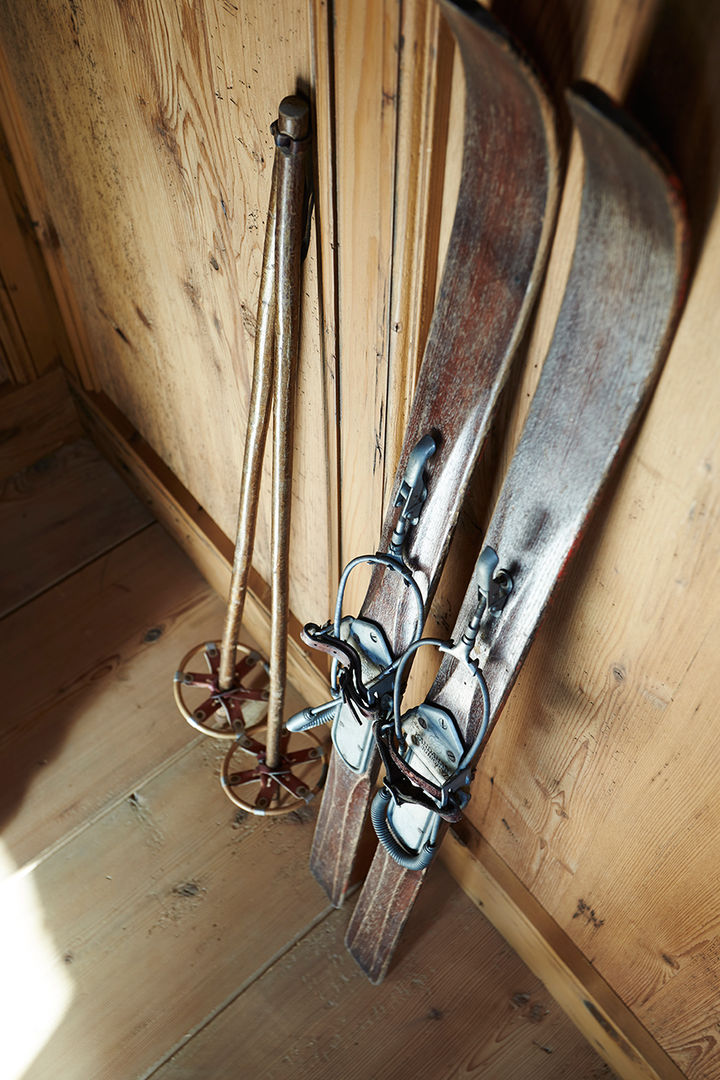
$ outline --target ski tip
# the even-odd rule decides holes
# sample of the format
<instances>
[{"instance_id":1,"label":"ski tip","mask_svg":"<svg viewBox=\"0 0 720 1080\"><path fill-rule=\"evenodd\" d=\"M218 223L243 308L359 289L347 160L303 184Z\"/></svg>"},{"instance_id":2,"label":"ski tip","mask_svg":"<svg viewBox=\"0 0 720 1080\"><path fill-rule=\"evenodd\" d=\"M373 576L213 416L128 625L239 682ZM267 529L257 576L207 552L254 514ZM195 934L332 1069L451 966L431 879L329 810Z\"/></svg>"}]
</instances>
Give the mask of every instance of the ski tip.
<instances>
[{"instance_id":1,"label":"ski tip","mask_svg":"<svg viewBox=\"0 0 720 1080\"><path fill-rule=\"evenodd\" d=\"M460 47L467 75L473 40L477 43L478 32L514 58L525 71L526 79L533 84L540 105L544 111L548 131L547 135L553 157L558 157L559 145L557 135L557 121L547 81L530 54L506 26L501 23L495 15L475 0L439 0L439 5Z\"/></svg>"},{"instance_id":2,"label":"ski tip","mask_svg":"<svg viewBox=\"0 0 720 1080\"><path fill-rule=\"evenodd\" d=\"M623 134L634 152L643 155L650 168L662 179L662 195L673 223L677 286L675 313L670 325L675 326L686 295L689 275L690 253L690 239L686 200L681 182L672 165L639 122L603 90L589 81L579 80L566 90L565 95L569 110L585 147L588 134L588 120L592 117L603 125Z\"/></svg>"},{"instance_id":3,"label":"ski tip","mask_svg":"<svg viewBox=\"0 0 720 1080\"><path fill-rule=\"evenodd\" d=\"M625 109L600 87L586 80L579 80L565 90L566 100L572 114L576 114L578 106L584 105L591 108L617 127L621 128L632 141L651 158L659 170L664 174L684 209L685 201L681 183L674 168L642 125Z\"/></svg>"}]
</instances>

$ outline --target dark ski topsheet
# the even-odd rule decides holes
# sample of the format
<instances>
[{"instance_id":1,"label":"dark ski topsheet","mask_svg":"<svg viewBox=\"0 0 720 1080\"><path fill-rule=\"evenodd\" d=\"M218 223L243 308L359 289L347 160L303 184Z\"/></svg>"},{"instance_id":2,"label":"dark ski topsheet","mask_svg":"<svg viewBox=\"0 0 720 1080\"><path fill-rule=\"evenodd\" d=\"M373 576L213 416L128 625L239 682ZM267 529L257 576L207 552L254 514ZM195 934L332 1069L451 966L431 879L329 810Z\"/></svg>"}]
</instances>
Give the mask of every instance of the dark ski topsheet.
<instances>
[{"instance_id":1,"label":"dark ski topsheet","mask_svg":"<svg viewBox=\"0 0 720 1080\"><path fill-rule=\"evenodd\" d=\"M460 45L467 85L463 169L455 219L441 286L394 486L397 492L411 450L426 433L435 435L438 447L428 469L428 494L418 525L411 530L407 557L428 609L472 470L485 439L497 398L529 319L543 273L557 207L558 165L552 108L530 67L483 8L443 0L442 9ZM377 770L376 753L364 773L351 772L334 752L320 810L310 867L335 904L343 902ZM393 655L400 655L409 643L415 618L408 617L407 589L395 574L375 570L360 615L383 626ZM385 519L381 548L385 550L395 523L394 497Z\"/></svg>"},{"instance_id":2,"label":"dark ski topsheet","mask_svg":"<svg viewBox=\"0 0 720 1080\"><path fill-rule=\"evenodd\" d=\"M655 382L676 324L685 282L686 237L683 211L672 182L657 160L619 119L617 110L601 103L597 92L579 88L567 98L585 157L584 185L575 252L562 307L531 409L485 538L513 578L514 586L503 612L488 628L475 648L490 694L490 729L504 705L556 583L574 549L613 464L626 443ZM379 846L348 932L348 948L375 982L382 978L425 872L404 870ZM445 657L427 700L451 711L468 745L479 729L483 708L478 685L454 659ZM456 624L456 634L464 628L478 602L475 574ZM391 805L391 817L401 827L404 808Z\"/></svg>"}]
</instances>

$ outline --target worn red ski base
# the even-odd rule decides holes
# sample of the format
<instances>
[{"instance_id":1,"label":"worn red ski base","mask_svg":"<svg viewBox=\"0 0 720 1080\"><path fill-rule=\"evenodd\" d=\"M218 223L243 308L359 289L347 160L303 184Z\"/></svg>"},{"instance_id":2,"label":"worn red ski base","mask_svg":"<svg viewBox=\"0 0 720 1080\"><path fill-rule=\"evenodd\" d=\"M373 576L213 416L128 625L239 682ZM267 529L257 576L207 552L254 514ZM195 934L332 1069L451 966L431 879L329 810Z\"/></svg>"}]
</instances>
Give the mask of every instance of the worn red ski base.
<instances>
[{"instance_id":1,"label":"worn red ski base","mask_svg":"<svg viewBox=\"0 0 720 1080\"><path fill-rule=\"evenodd\" d=\"M624 117L591 87L569 94L569 103L585 156L584 186L575 253L558 322L527 421L485 538L513 579L513 588L500 615L485 619L474 649L485 678L491 708L485 717L479 683L457 659L446 655L426 701L445 709L455 720L465 748L470 746L486 724L490 732L507 698L557 581L576 545L612 466L622 450L655 383L675 327L685 283L686 233L684 215L673 182ZM347 933L347 946L373 982L382 980L426 869L404 869L379 845ZM417 804L387 802L390 841L404 859L403 837L419 833ZM457 643L477 608L479 570L475 572L452 637ZM406 760L421 772L417 750L408 749ZM445 828L444 823L427 860L433 857Z\"/></svg>"},{"instance_id":2,"label":"worn red ski base","mask_svg":"<svg viewBox=\"0 0 720 1080\"><path fill-rule=\"evenodd\" d=\"M396 522L395 500L413 447L429 432L437 439L437 449L428 468L427 495L418 523L411 528L404 556L420 587L425 615L434 593L467 485L489 429L495 405L525 331L542 278L557 208L558 162L553 111L531 68L488 14L478 6L443 0L442 9L460 45L467 85L463 167L456 214L443 277L403 447L393 495L383 528L381 550L386 551ZM310 867L336 906L342 903L351 877L355 854L364 828L378 766L369 722L361 734L371 754L358 765L342 757L337 720L332 732L336 746L320 810ZM391 573L375 570L359 617L383 627L392 656L400 656L412 641L412 619L407 618L408 588Z\"/></svg>"}]
</instances>

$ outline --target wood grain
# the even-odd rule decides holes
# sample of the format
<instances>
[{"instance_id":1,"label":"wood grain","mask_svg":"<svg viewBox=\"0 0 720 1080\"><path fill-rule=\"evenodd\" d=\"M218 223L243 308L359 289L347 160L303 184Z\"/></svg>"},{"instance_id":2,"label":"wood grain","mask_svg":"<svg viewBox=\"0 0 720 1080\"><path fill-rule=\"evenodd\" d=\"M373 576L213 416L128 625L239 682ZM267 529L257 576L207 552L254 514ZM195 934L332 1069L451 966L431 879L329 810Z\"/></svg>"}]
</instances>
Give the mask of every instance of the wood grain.
<instances>
[{"instance_id":1,"label":"wood grain","mask_svg":"<svg viewBox=\"0 0 720 1080\"><path fill-rule=\"evenodd\" d=\"M330 910L304 869L314 818L309 808L273 822L238 814L221 794L216 775L222 749L194 736L171 709L164 638L200 633L219 605L156 527L117 547L113 566L104 559L104 591L88 589L87 568L44 594L42 612L34 601L11 619L16 650L8 658L22 681L23 658L39 646L44 663L23 716L9 746L3 742L3 791L24 771L32 785L15 804L0 856L0 941L5 975L3 1069L12 1077L114 1080L121 1076L227 1076L228 1069L285 1077L373 1075L388 1059L395 1075L427 1058L455 1071L490 1067L521 1078L553 1077L572 1063L573 1075L588 1080L610 1075L525 968L441 873L416 914L424 944L405 958L401 978L376 995L342 949L343 915ZM93 668L94 658L115 647L121 654L114 674ZM53 752L41 771L36 761L42 749ZM55 834L48 847L41 848L51 818ZM176 749L173 735L184 732L191 741ZM77 706L71 727L65 727L69 702ZM170 628L166 616L169 599L175 616ZM38 642L37 622L48 630Z\"/></svg>"},{"instance_id":2,"label":"wood grain","mask_svg":"<svg viewBox=\"0 0 720 1080\"><path fill-rule=\"evenodd\" d=\"M666 371L612 507L603 516L601 534L565 583L502 723L506 731L493 735L476 784L478 799L471 817L575 942L594 957L598 968L690 1075L715 1076L717 1045L707 1004L718 980L713 938L715 903L707 893L707 868L718 860L716 749L710 717L716 712L710 658L717 641L717 564L712 552L718 523L715 467L717 391L698 347L697 319L708 328L711 262L697 278ZM677 393L694 398L686 417L677 417ZM692 1018L680 1010L688 993L697 1006ZM692 928L680 915L692 911ZM631 929L627 925L629 902L633 912Z\"/></svg>"},{"instance_id":3,"label":"wood grain","mask_svg":"<svg viewBox=\"0 0 720 1080\"><path fill-rule=\"evenodd\" d=\"M238 815L217 786L209 784L222 752L205 740L146 783L139 783L90 827L33 870L33 884L48 913L44 922L56 945L48 966L65 962L74 988L74 998L57 1031L34 1060L27 1079L61 1074L71 1080L144 1075L199 1023L223 1006L271 957L309 927L325 911L321 892L306 872L302 851L307 851L312 825L294 815L271 821Z\"/></svg>"},{"instance_id":4,"label":"wood grain","mask_svg":"<svg viewBox=\"0 0 720 1080\"><path fill-rule=\"evenodd\" d=\"M69 393L66 380L59 368L23 387L11 389L0 397L0 482L5 480L20 470L30 466L62 445L82 435L82 429Z\"/></svg>"},{"instance_id":5,"label":"wood grain","mask_svg":"<svg viewBox=\"0 0 720 1080\"><path fill-rule=\"evenodd\" d=\"M28 210L9 148L0 127L0 352L9 377L16 385L31 381L61 361L70 368L74 367L73 357L34 230L35 225Z\"/></svg>"},{"instance_id":6,"label":"wood grain","mask_svg":"<svg viewBox=\"0 0 720 1080\"><path fill-rule=\"evenodd\" d=\"M88 439L79 439L21 471L0 485L0 563L4 570L0 582L0 618L150 524L151 516Z\"/></svg>"},{"instance_id":7,"label":"wood grain","mask_svg":"<svg viewBox=\"0 0 720 1080\"><path fill-rule=\"evenodd\" d=\"M597 536L565 579L477 778L471 813L516 872L690 1073L717 1076L714 1016L717 902L706 890L708 867L717 865L715 690L698 665L713 671L711 622L717 607L717 395L714 344L720 334L716 301L720 243L718 211L718 12L701 0L679 5L623 0L494 0L493 7L537 60L556 97L577 76L595 77L608 92L629 98L679 167L689 195L697 261L690 297L663 380ZM163 383L166 346L179 384L201 381L210 408L201 414L180 385L182 420L171 434L201 481L184 485L203 504L211 487L229 536L234 524L235 484L215 476L206 442L220 443L231 421L241 425L243 393L198 357L213 336L211 300L219 294L218 275L230 273L215 247L217 204L183 225L183 200L192 201L196 170L206 179L199 132L213 99L230 113L225 80L207 90L208 66L187 64L203 22L250 88L229 131L244 192L247 168L258 197L224 201L246 252L260 250L253 211L266 205L264 147L258 140L280 95L306 79L311 67L294 53L306 46L288 8L264 8L262 34L252 20L242 28L226 3L195 5L187 48L151 49L129 50L130 16L161 18L151 5L4 5L0 17L0 108L34 232L38 235L83 377L93 386L97 357L151 416L145 433L164 458L170 451L157 433L174 413L178 386ZM488 486L497 492L527 409L557 307L574 235L571 212L567 229L561 219L556 272L552 264L524 371L518 379L506 440L491 449ZM486 507L463 512L466 548L437 597L437 621L450 627ZM348 66L318 63L331 53L322 46L314 64L318 102L346 77L355 85L358 59L346 52ZM306 505L325 522L325 493L338 487L321 465L308 483ZM191 515L176 515L176 527L209 566L207 536ZM175 275L193 269L206 329L194 336L195 308ZM93 306L99 292L121 298L106 310L137 349L131 365L122 338ZM450 142L460 142L463 110L457 63L448 125ZM340 274L336 288L359 326L371 283L351 294ZM375 365L375 354L355 347L347 378L361 381ZM452 150L446 156L446 205L440 232L448 236L454 211ZM255 308L250 288L217 311L225 327L241 303L240 320ZM311 400L332 403L334 376L327 345L324 392L309 390ZM331 444L337 427L329 409L323 420L312 422L314 445L324 429ZM358 157L335 179L338 187L354 182L367 161ZM372 460L376 431L354 425L366 459ZM191 118L184 129L170 103L178 85ZM315 595L294 607L302 619L316 615ZM328 41L333 34L328 5L316 0ZM402 4L409 25L420 26L421 7ZM402 409L402 374L389 375ZM334 245L326 216L322 255ZM131 94L155 86L144 107ZM172 152L172 136L181 145L182 174ZM252 320L240 331L249 357ZM114 219L122 235L116 243L108 236ZM347 494L350 514L363 495ZM324 526L311 532L313 555ZM393 195L377 193L383 213ZM338 423L352 427L355 418L345 411ZM362 61L377 71L382 62L368 56ZM249 253L247 278L258 270ZM88 116L98 136L88 141ZM326 168L334 153L322 147ZM144 306L151 294L159 311Z\"/></svg>"},{"instance_id":8,"label":"wood grain","mask_svg":"<svg viewBox=\"0 0 720 1080\"><path fill-rule=\"evenodd\" d=\"M556 585L585 532L590 515L657 381L683 302L687 261L686 221L672 181L622 114L594 90L571 94L569 104L582 142L585 161L582 205L572 265L555 332L528 418L484 539L512 577L513 586L500 617L481 626L474 650L488 688L482 687L455 658L446 654L426 700L454 717L466 750L474 744L482 722L492 732ZM421 870L403 870L380 845L348 931L348 946L374 982L382 978L422 880ZM478 577L475 571L451 637L459 642L478 606ZM405 814L416 812L399 799L388 804L390 832L401 837ZM490 694L487 714L484 694Z\"/></svg>"},{"instance_id":9,"label":"wood grain","mask_svg":"<svg viewBox=\"0 0 720 1080\"><path fill-rule=\"evenodd\" d=\"M385 473L383 507L390 499L412 403L418 373L428 335L444 260L438 257L440 210L445 178L447 128L454 42L438 3L414 0L401 6L399 54L393 244L391 267L390 335L388 346L388 381L386 406ZM458 164L462 158L462 130L459 146L455 148Z\"/></svg>"},{"instance_id":10,"label":"wood grain","mask_svg":"<svg viewBox=\"0 0 720 1080\"><path fill-rule=\"evenodd\" d=\"M440 858L467 894L538 977L577 1027L619 1075L628 1080L681 1080L684 1074L652 1037L624 1002L600 976L587 959L528 892L488 844L464 823L462 830L468 841L468 847L449 829L440 851Z\"/></svg>"},{"instance_id":11,"label":"wood grain","mask_svg":"<svg viewBox=\"0 0 720 1080\"><path fill-rule=\"evenodd\" d=\"M373 0L365 5L346 0L333 5L333 61L335 78L335 160L337 235L339 385L338 396L340 413L341 565L362 552L375 550L384 512L386 412L393 233L400 9L392 0ZM348 609L358 611L364 594L353 581L348 590Z\"/></svg>"},{"instance_id":12,"label":"wood grain","mask_svg":"<svg viewBox=\"0 0 720 1080\"><path fill-rule=\"evenodd\" d=\"M385 1075L402 1080L423 1076L442 1077L480 1075L527 1080L552 1080L568 1074L577 1080L598 1080L611 1077L591 1048L566 1026L565 1019L539 982L528 973L442 871L434 875L413 918L422 942L416 951L406 953L396 975L379 990L370 987L341 947L347 915L335 911L273 965L257 982L239 994L226 1009L155 1074L158 1080L188 1080L200 1076L215 1080L225 1076L229 1059L263 1080L293 1077L321 1080L340 1077L356 1080ZM273 1038L267 1001L283 1000L283 1039Z\"/></svg>"},{"instance_id":13,"label":"wood grain","mask_svg":"<svg viewBox=\"0 0 720 1080\"><path fill-rule=\"evenodd\" d=\"M316 138L314 147L315 185L314 221L320 282L319 311L324 379L324 411L326 423L323 434L316 428L315 434L317 439L324 435L327 464L327 504L329 508L328 533L328 585L330 606L340 574L340 409L338 385L339 330L337 248L335 75L334 64L334 14L332 6L324 0L310 0L311 37L313 85L310 89Z\"/></svg>"},{"instance_id":14,"label":"wood grain","mask_svg":"<svg viewBox=\"0 0 720 1080\"><path fill-rule=\"evenodd\" d=\"M432 432L437 448L427 468L427 497L417 524L410 529L403 556L414 573L425 606L431 602L473 468L485 442L499 396L523 336L541 282L556 210L558 181L554 121L549 104L532 71L490 17L445 4L445 13L461 46L468 87L462 180L449 251L393 490L398 493L410 455L419 440ZM312 854L312 871L324 883L334 904L341 903L347 889L378 766L374 753L364 773L346 781L354 796L349 806L326 796L320 808L318 836ZM412 641L414 626L412 600L401 577L376 566L359 615L383 627L392 656L400 656ZM387 551L397 518L393 496L386 512L379 550ZM330 794L336 776L349 765L336 762L327 782ZM342 835L329 819L326 815L343 815ZM453 394L444 392L451 381ZM514 151L522 146L521 159Z\"/></svg>"},{"instance_id":15,"label":"wood grain","mask_svg":"<svg viewBox=\"0 0 720 1080\"><path fill-rule=\"evenodd\" d=\"M638 68L625 74L634 106L654 121L653 131L683 171L698 255L683 316L653 402L622 474L577 564L569 570L480 769L469 813L475 824L688 1076L720 1076L713 999L718 978L715 898L708 893L708 868L718 864L717 753L713 732L718 701L709 677L718 603L717 387L714 342L720 329L715 301L720 243L715 156L719 135L713 116L720 96L717 73L717 15L692 5L680 12L664 8L648 26ZM686 123L696 101L702 100L703 127ZM605 26L602 48L613 35Z\"/></svg>"},{"instance_id":16,"label":"wood grain","mask_svg":"<svg viewBox=\"0 0 720 1080\"><path fill-rule=\"evenodd\" d=\"M311 82L308 13L304 7L226 4L212 0L184 9L139 0L129 5L36 8L7 4L0 15L0 73L9 139L53 277L87 387L102 388L228 536L236 522L243 427L246 421L258 281L272 154L271 124L280 98ZM305 265L294 484L291 608L305 610L319 596L328 596L333 524L328 500L328 462L324 450L326 377L319 347L317 262L314 244ZM269 497L262 498L254 567L269 581ZM282 42L267 62L267 41Z\"/></svg>"},{"instance_id":17,"label":"wood grain","mask_svg":"<svg viewBox=\"0 0 720 1080\"><path fill-rule=\"evenodd\" d=\"M228 595L233 553L232 541L222 531L114 406L102 395L87 394L75 386L74 391L83 422L93 438L164 527L189 556L218 594L224 598ZM291 615L288 645L288 665L290 680L313 703L321 703L328 693L325 677L299 643L299 624ZM248 633L266 647L270 638L269 588L251 567L244 622ZM217 629L211 637L218 638L222 627L222 616Z\"/></svg>"},{"instance_id":18,"label":"wood grain","mask_svg":"<svg viewBox=\"0 0 720 1080\"><path fill-rule=\"evenodd\" d=\"M35 859L127 791L140 777L151 773L197 737L178 715L172 696L172 676L190 641L211 638L222 608L196 571L156 524L108 553L2 621L5 706L0 738L3 772L1 817L6 848L18 866Z\"/></svg>"}]
</instances>

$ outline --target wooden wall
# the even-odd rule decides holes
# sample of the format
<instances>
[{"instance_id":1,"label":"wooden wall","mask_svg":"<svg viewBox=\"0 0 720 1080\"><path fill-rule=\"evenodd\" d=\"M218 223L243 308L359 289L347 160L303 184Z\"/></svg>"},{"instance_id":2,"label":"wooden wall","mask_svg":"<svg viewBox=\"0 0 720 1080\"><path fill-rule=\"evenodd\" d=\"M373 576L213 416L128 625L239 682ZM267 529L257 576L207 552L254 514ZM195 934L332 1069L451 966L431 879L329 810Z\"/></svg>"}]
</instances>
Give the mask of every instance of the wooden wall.
<instances>
[{"instance_id":1,"label":"wooden wall","mask_svg":"<svg viewBox=\"0 0 720 1080\"><path fill-rule=\"evenodd\" d=\"M376 544L449 230L459 172L463 86L449 36L428 0L233 4L230 0L12 3L0 8L0 109L5 130L84 386L102 391L225 535L233 533L271 147L267 128L281 96L300 87L312 95L318 136L316 242L307 265L298 418L291 605L299 620L325 618L340 563ZM720 754L716 733L720 595L718 461L720 402L715 356L719 331L720 216L716 208L720 157L720 13L711 0L497 0L494 9L536 59L558 104L568 160L568 181L547 281L521 370L514 377L434 608L435 624L447 627L527 408L553 326L571 253L581 173L561 91L579 76L596 81L644 121L678 170L685 185L693 233L692 275L687 305L662 378L640 433L555 601L481 764L469 813L471 850L487 844L688 1078L720 1077L720 905L714 887L720 861ZM267 506L264 502L255 568L267 579Z\"/></svg>"},{"instance_id":2,"label":"wooden wall","mask_svg":"<svg viewBox=\"0 0 720 1080\"><path fill-rule=\"evenodd\" d=\"M70 370L74 370L74 358L51 287L46 266L36 236L37 222L30 215L7 142L0 130L0 390L12 391L13 387L35 380L51 367L63 363Z\"/></svg>"},{"instance_id":3,"label":"wooden wall","mask_svg":"<svg viewBox=\"0 0 720 1080\"><path fill-rule=\"evenodd\" d=\"M103 390L225 532L234 536L244 424L249 394L256 302L273 152L269 129L282 96L313 85L309 10L285 4L208 2L204 3L7 4L0 14L5 123L32 211L39 222L49 266L86 388ZM328 496L328 408L325 370L320 345L317 264L314 248L306 265L297 436L292 607L303 612L316 597L328 597L329 565L336 544ZM260 574L268 580L268 499L262 504L255 561Z\"/></svg>"}]
</instances>

